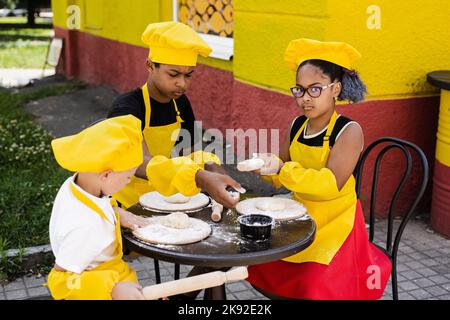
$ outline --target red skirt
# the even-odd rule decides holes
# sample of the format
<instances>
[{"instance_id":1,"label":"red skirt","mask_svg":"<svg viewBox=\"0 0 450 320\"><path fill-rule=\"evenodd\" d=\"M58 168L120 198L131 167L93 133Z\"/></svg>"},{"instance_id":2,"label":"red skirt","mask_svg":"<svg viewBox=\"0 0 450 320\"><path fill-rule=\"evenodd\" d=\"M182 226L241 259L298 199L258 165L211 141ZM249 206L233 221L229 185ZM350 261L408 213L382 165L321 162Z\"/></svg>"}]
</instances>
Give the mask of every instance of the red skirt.
<instances>
[{"instance_id":1,"label":"red skirt","mask_svg":"<svg viewBox=\"0 0 450 320\"><path fill-rule=\"evenodd\" d=\"M379 249L369 242L360 201L357 202L354 227L345 241L328 266L314 262L296 263L287 262L282 260L248 267L249 276L246 280L256 287L279 296L298 299L337 299L341 300L372 299L379 299L382 295L390 276L392 266L389 258Z\"/></svg>"}]
</instances>

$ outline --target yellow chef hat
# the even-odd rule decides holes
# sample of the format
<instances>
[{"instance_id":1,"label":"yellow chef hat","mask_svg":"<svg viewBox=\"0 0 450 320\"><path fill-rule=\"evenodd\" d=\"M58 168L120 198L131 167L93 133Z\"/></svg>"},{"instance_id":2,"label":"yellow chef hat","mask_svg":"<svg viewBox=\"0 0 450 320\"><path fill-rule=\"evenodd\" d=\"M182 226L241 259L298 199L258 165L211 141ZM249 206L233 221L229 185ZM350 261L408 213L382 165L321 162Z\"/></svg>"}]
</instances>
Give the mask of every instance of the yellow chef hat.
<instances>
[{"instance_id":1,"label":"yellow chef hat","mask_svg":"<svg viewBox=\"0 0 450 320\"><path fill-rule=\"evenodd\" d=\"M149 24L142 35L142 41L150 47L149 58L152 62L175 65L190 66L195 66L197 62L197 58L198 54L206 57L210 54L212 50L204 40L191 28L183 23L171 21L169 22L162 22Z\"/></svg>"},{"instance_id":2,"label":"yellow chef hat","mask_svg":"<svg viewBox=\"0 0 450 320\"><path fill-rule=\"evenodd\" d=\"M348 44L343 42L323 42L311 39L303 38L300 39L292 40L289 44L284 54L284 58L291 70L296 71L299 65L306 60L317 59L328 61L334 63L347 69L351 69L353 62L361 57L361 55L355 48Z\"/></svg>"},{"instance_id":3,"label":"yellow chef hat","mask_svg":"<svg viewBox=\"0 0 450 320\"><path fill-rule=\"evenodd\" d=\"M143 159L141 121L132 115L127 115L108 119L97 123L75 135L54 139L51 143L55 157L60 166L70 171L89 172L94 172L99 173L108 170L121 171L125 171L138 166L142 163Z\"/></svg>"}]
</instances>

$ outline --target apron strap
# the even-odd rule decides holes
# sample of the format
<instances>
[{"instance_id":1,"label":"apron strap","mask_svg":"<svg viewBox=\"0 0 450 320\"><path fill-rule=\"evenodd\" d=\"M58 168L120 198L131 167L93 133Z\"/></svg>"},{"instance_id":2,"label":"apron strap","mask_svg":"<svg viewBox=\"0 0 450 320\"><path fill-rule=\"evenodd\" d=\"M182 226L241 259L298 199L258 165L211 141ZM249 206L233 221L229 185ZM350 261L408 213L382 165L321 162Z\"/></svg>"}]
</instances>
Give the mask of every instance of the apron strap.
<instances>
[{"instance_id":1,"label":"apron strap","mask_svg":"<svg viewBox=\"0 0 450 320\"><path fill-rule=\"evenodd\" d=\"M100 266L104 267L116 262L122 258L122 240L121 233L120 218L117 212L115 212L116 224L112 223L106 216L104 212L90 199L85 195L78 190L71 182L70 184L70 188L74 196L81 202L93 210L97 213L104 219L110 223L115 227L115 232L116 238L118 242L117 251L113 259L102 264ZM111 205L117 204L115 199L111 199ZM99 267L95 268L96 269Z\"/></svg>"},{"instance_id":2,"label":"apron strap","mask_svg":"<svg viewBox=\"0 0 450 320\"><path fill-rule=\"evenodd\" d=\"M323 139L321 161L324 161L326 154L326 152L329 148L329 140L337 119L337 115L336 111L334 111L331 118L325 135ZM297 132L293 140L293 141L297 141L299 136L306 126L309 120L309 118L306 119L306 120Z\"/></svg>"},{"instance_id":3,"label":"apron strap","mask_svg":"<svg viewBox=\"0 0 450 320\"><path fill-rule=\"evenodd\" d=\"M144 128L150 127L149 126L150 122L151 110L150 100L149 96L147 83L145 83L142 87L142 92L145 105L145 121Z\"/></svg>"},{"instance_id":4,"label":"apron strap","mask_svg":"<svg viewBox=\"0 0 450 320\"><path fill-rule=\"evenodd\" d=\"M76 188L71 182L70 184L70 188L73 194L78 200L97 213L104 219L110 223L114 225L106 216L104 212L90 199ZM117 216L116 214L116 218L117 220Z\"/></svg>"},{"instance_id":5,"label":"apron strap","mask_svg":"<svg viewBox=\"0 0 450 320\"><path fill-rule=\"evenodd\" d=\"M334 111L329 123L328 126L326 133L323 140L322 152L321 161L324 161L326 154L326 152L329 148L329 141L330 137L335 125L337 119L337 115L336 111Z\"/></svg>"},{"instance_id":6,"label":"apron strap","mask_svg":"<svg viewBox=\"0 0 450 320\"><path fill-rule=\"evenodd\" d=\"M145 106L145 125L144 127L146 128L150 126L151 108L150 98L149 95L147 83L146 83L142 86L142 90ZM185 121L182 119L175 100L173 99L172 99L176 113L176 122L181 123Z\"/></svg>"},{"instance_id":7,"label":"apron strap","mask_svg":"<svg viewBox=\"0 0 450 320\"><path fill-rule=\"evenodd\" d=\"M174 99L172 100L174 104L175 110L177 114L176 116L177 122L181 123L185 121L182 119L179 111L175 100Z\"/></svg>"}]
</instances>

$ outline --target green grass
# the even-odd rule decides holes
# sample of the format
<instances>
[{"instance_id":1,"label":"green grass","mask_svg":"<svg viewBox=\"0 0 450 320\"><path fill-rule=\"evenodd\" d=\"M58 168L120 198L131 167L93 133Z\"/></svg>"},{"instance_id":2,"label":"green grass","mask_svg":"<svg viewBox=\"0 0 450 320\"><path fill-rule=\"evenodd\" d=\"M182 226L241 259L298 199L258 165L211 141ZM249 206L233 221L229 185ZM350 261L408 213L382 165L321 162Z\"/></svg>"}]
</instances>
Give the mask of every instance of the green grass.
<instances>
[{"instance_id":1,"label":"green grass","mask_svg":"<svg viewBox=\"0 0 450 320\"><path fill-rule=\"evenodd\" d=\"M27 17L0 17L0 24L26 24L27 22ZM37 17L35 20L35 24L39 25L40 24L50 24L52 23L52 19L50 18L45 18Z\"/></svg>"},{"instance_id":2,"label":"green grass","mask_svg":"<svg viewBox=\"0 0 450 320\"><path fill-rule=\"evenodd\" d=\"M5 250L45 244L49 243L48 232L48 225L54 198L60 186L70 173L60 168L55 161L51 149L50 143L52 136L44 129L33 121L31 116L23 110L23 105L30 101L75 90L81 87L80 82L44 88L34 93L20 93L0 92L0 175L1 179L0 188L0 280L17 274L19 262L15 259L5 259Z\"/></svg>"},{"instance_id":3,"label":"green grass","mask_svg":"<svg viewBox=\"0 0 450 320\"><path fill-rule=\"evenodd\" d=\"M42 68L44 64L50 38L53 36L53 29L34 29L0 28L0 68Z\"/></svg>"}]
</instances>

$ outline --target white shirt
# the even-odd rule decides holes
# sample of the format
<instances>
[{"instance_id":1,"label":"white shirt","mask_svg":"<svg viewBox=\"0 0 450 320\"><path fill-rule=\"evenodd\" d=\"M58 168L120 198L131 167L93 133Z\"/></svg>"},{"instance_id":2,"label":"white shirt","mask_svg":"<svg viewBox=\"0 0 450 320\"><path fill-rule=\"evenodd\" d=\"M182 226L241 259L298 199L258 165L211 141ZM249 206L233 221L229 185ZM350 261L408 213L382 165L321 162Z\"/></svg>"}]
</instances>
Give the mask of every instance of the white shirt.
<instances>
[{"instance_id":1,"label":"white shirt","mask_svg":"<svg viewBox=\"0 0 450 320\"><path fill-rule=\"evenodd\" d=\"M50 242L57 264L66 270L79 274L86 270L93 269L103 262L110 260L114 257L116 245L115 224L116 222L115 215L108 196L101 198L96 197L86 192L73 182L76 174L66 180L59 190L54 202L49 227ZM101 217L98 213L91 209L81 202L75 197L70 189L71 184L78 190L94 202L104 213L110 222Z\"/></svg>"}]
</instances>

